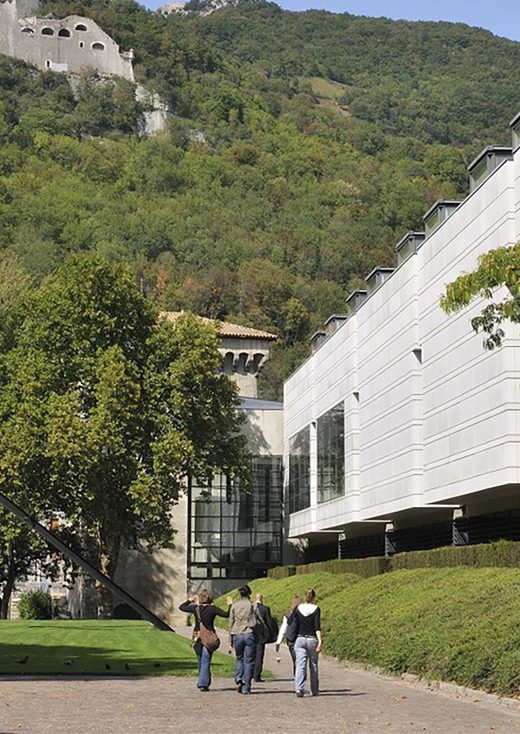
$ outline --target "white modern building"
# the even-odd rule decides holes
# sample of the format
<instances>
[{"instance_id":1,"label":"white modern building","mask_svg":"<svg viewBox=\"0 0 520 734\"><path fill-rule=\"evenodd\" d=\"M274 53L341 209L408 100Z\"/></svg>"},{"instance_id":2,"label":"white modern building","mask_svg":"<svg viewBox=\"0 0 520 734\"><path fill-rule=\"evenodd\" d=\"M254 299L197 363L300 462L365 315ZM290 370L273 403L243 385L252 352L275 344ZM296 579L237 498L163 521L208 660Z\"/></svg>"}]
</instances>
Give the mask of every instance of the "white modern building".
<instances>
[{"instance_id":1,"label":"white modern building","mask_svg":"<svg viewBox=\"0 0 520 734\"><path fill-rule=\"evenodd\" d=\"M305 538L309 545L309 560L337 555L338 547L342 557L357 557L457 543L471 543L503 537L520 538L520 327L508 325L503 346L492 351L483 350L482 340L471 328L470 320L481 312L482 300L449 317L438 306L446 284L476 267L479 255L497 247L511 245L520 240L520 114L512 122L513 148L487 147L469 167L470 194L463 202L439 201L424 215L424 232L411 232L397 244L397 268L375 269L367 278L366 289L349 295L345 314L333 316L313 338L313 355L286 381L284 393L284 441L286 494L290 538Z\"/></svg>"}]
</instances>

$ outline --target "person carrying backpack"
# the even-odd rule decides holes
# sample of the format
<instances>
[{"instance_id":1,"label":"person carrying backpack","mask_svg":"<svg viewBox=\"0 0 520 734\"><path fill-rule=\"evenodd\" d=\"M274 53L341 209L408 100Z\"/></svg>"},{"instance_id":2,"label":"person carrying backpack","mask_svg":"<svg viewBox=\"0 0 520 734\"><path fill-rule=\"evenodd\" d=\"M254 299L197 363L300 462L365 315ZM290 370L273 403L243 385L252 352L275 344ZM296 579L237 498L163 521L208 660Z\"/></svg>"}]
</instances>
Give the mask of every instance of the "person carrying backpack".
<instances>
[{"instance_id":1,"label":"person carrying backpack","mask_svg":"<svg viewBox=\"0 0 520 734\"><path fill-rule=\"evenodd\" d=\"M293 664L293 675L295 674L296 666L296 659L294 647L297 636L297 629L295 619L289 626L288 621L292 613L301 601L299 596L294 596L291 600L291 604L290 608L283 616L282 622L276 641L275 649L277 653L279 652L281 643L285 638L290 653Z\"/></svg>"},{"instance_id":2,"label":"person carrying backpack","mask_svg":"<svg viewBox=\"0 0 520 734\"><path fill-rule=\"evenodd\" d=\"M255 598L254 609L257 622L255 629L255 661L253 673L253 680L256 682L263 682L262 675L266 644L276 642L278 634L278 626L276 621L272 615L270 608L263 603L263 594L257 593Z\"/></svg>"}]
</instances>

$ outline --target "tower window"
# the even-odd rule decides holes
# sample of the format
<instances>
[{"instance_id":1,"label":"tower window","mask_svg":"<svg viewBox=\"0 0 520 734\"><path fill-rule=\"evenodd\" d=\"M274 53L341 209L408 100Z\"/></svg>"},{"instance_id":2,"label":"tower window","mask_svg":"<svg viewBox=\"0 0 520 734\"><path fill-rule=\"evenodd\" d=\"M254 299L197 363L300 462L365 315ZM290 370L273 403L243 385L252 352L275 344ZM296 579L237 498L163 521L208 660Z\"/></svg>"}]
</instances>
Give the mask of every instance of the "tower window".
<instances>
[{"instance_id":1,"label":"tower window","mask_svg":"<svg viewBox=\"0 0 520 734\"><path fill-rule=\"evenodd\" d=\"M51 36L55 35L54 34L54 30L52 28L48 27L43 27L41 33L42 35Z\"/></svg>"}]
</instances>

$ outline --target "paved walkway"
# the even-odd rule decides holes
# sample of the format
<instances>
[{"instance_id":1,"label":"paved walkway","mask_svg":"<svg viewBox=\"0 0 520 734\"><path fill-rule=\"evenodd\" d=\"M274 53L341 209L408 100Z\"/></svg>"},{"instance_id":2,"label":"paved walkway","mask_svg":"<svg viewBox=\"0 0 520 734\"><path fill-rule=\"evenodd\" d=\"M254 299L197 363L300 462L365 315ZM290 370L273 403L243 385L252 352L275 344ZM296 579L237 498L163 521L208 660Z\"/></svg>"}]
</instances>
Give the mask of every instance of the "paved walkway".
<instances>
[{"instance_id":1,"label":"paved walkway","mask_svg":"<svg viewBox=\"0 0 520 734\"><path fill-rule=\"evenodd\" d=\"M290 659L287 651L282 649L282 662L276 663L273 646L269 646L266 665L277 674L277 678L256 686L251 697L236 694L232 680L216 679L208 694L198 692L193 678L75 679L65 678L33 680L26 679L0 680L0 734L128 734L199 733L206 730L231 734L287 734L300 731L322 731L327 734L348 733L379 734L383 733L474 734L520 734L520 713L497 705L461 700L425 690L399 680L389 680L368 672L349 668L328 660L320 661L320 683L322 692L318 698L296 698L293 692Z\"/></svg>"}]
</instances>

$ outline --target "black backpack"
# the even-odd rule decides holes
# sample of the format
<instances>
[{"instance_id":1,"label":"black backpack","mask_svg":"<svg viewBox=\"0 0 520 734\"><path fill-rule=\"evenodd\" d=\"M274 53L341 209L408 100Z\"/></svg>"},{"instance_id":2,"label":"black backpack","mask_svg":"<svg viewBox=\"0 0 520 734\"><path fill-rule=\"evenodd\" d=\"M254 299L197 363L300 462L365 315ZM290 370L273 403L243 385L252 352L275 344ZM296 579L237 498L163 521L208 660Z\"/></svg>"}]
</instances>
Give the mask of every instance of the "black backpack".
<instances>
[{"instance_id":1,"label":"black backpack","mask_svg":"<svg viewBox=\"0 0 520 734\"><path fill-rule=\"evenodd\" d=\"M298 633L298 621L295 615L292 621L289 625L288 623L285 633L285 637L288 643L293 643L296 641ZM289 613L286 618L289 619Z\"/></svg>"},{"instance_id":2,"label":"black backpack","mask_svg":"<svg viewBox=\"0 0 520 734\"><path fill-rule=\"evenodd\" d=\"M266 617L265 619L256 606L255 609L255 614L257 622L255 629L255 634L257 641L264 643L275 643L278 636L278 624L275 618L271 614L270 609L266 606Z\"/></svg>"},{"instance_id":3,"label":"black backpack","mask_svg":"<svg viewBox=\"0 0 520 734\"><path fill-rule=\"evenodd\" d=\"M268 610L268 614L267 625L269 632L269 637L267 641L268 643L272 643L276 642L279 633L279 629L278 624L276 618L271 615L270 610Z\"/></svg>"}]
</instances>

